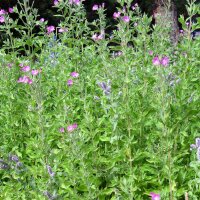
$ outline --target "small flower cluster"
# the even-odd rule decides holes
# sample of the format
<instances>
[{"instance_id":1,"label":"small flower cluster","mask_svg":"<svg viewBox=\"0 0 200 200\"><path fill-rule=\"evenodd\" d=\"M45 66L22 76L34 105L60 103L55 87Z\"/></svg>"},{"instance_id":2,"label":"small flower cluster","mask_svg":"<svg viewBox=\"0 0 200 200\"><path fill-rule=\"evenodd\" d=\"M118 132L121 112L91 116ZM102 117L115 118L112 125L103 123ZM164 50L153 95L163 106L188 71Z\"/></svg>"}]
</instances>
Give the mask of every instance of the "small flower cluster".
<instances>
[{"instance_id":1,"label":"small flower cluster","mask_svg":"<svg viewBox=\"0 0 200 200\"><path fill-rule=\"evenodd\" d=\"M116 51L118 52L113 52L112 55L113 58L115 58L122 55L123 54L122 51Z\"/></svg>"},{"instance_id":2,"label":"small flower cluster","mask_svg":"<svg viewBox=\"0 0 200 200\"><path fill-rule=\"evenodd\" d=\"M0 10L0 23L1 23L5 22L5 18L4 15L9 13L13 13L14 12L13 8L8 8L8 12L3 9Z\"/></svg>"},{"instance_id":3,"label":"small flower cluster","mask_svg":"<svg viewBox=\"0 0 200 200\"><path fill-rule=\"evenodd\" d=\"M75 72L73 72L69 75L72 77L77 78L79 77L79 73ZM67 82L68 87L69 86L73 85L73 80L71 79L70 78Z\"/></svg>"},{"instance_id":4,"label":"small flower cluster","mask_svg":"<svg viewBox=\"0 0 200 200\"><path fill-rule=\"evenodd\" d=\"M9 167L8 162L7 164L4 160L0 159L0 169L4 169L5 170L10 168L10 165Z\"/></svg>"},{"instance_id":5,"label":"small flower cluster","mask_svg":"<svg viewBox=\"0 0 200 200\"><path fill-rule=\"evenodd\" d=\"M160 56L155 56L152 61L153 65L157 66L161 65L165 67L169 65L169 58L166 56L162 56L161 60L159 57Z\"/></svg>"},{"instance_id":6,"label":"small flower cluster","mask_svg":"<svg viewBox=\"0 0 200 200\"><path fill-rule=\"evenodd\" d=\"M197 156L197 160L200 161L200 138L198 138L200 137L196 138L196 143L195 144L191 144L190 146L190 150L197 149L197 153L196 151Z\"/></svg>"},{"instance_id":7,"label":"small flower cluster","mask_svg":"<svg viewBox=\"0 0 200 200\"><path fill-rule=\"evenodd\" d=\"M77 130L78 126L77 123L73 123L75 124L72 124L68 126L67 127L67 131L69 132L73 132L76 128ZM62 133L66 132L65 131L65 128L63 127L62 127L58 130Z\"/></svg>"},{"instance_id":8,"label":"small flower cluster","mask_svg":"<svg viewBox=\"0 0 200 200\"><path fill-rule=\"evenodd\" d=\"M130 21L130 17L128 16L124 16L121 17L121 13L122 12L117 11L119 12L114 12L113 14L113 18L116 19L122 17L121 18L122 20L123 21L127 23Z\"/></svg>"},{"instance_id":9,"label":"small flower cluster","mask_svg":"<svg viewBox=\"0 0 200 200\"><path fill-rule=\"evenodd\" d=\"M104 8L105 7L105 3L101 3L103 4L101 5L94 4L92 8L93 11L96 11L100 9L100 8Z\"/></svg>"},{"instance_id":10,"label":"small flower cluster","mask_svg":"<svg viewBox=\"0 0 200 200\"><path fill-rule=\"evenodd\" d=\"M32 71L29 65L24 66L23 64L20 64L21 70L23 72L30 72L31 70L31 74L32 76L36 76L40 73L38 72L41 72L41 68L40 70L32 69ZM23 76L21 76L18 80L17 82L19 83L32 84L33 82L33 81L29 76L25 75Z\"/></svg>"},{"instance_id":11,"label":"small flower cluster","mask_svg":"<svg viewBox=\"0 0 200 200\"><path fill-rule=\"evenodd\" d=\"M46 30L47 28L47 34L49 34L55 31L55 26L51 25L52 26L47 26Z\"/></svg>"},{"instance_id":12,"label":"small flower cluster","mask_svg":"<svg viewBox=\"0 0 200 200\"><path fill-rule=\"evenodd\" d=\"M22 166L22 164L19 159L18 156L14 155L9 155L9 160L15 162L16 164L16 166L17 168Z\"/></svg>"},{"instance_id":13,"label":"small flower cluster","mask_svg":"<svg viewBox=\"0 0 200 200\"><path fill-rule=\"evenodd\" d=\"M170 86L174 86L174 85L179 83L180 82L180 78L178 78L171 72L167 75L166 79L169 83Z\"/></svg>"},{"instance_id":14,"label":"small flower cluster","mask_svg":"<svg viewBox=\"0 0 200 200\"><path fill-rule=\"evenodd\" d=\"M131 5L131 9L134 11L137 7L138 9L138 4L136 3L132 6Z\"/></svg>"},{"instance_id":15,"label":"small flower cluster","mask_svg":"<svg viewBox=\"0 0 200 200\"><path fill-rule=\"evenodd\" d=\"M81 0L69 0L69 4L80 5L81 4Z\"/></svg>"},{"instance_id":16,"label":"small flower cluster","mask_svg":"<svg viewBox=\"0 0 200 200\"><path fill-rule=\"evenodd\" d=\"M103 39L105 35L104 31L101 31L101 34L98 35L96 32L92 37L92 38L94 41L98 41Z\"/></svg>"}]
</instances>

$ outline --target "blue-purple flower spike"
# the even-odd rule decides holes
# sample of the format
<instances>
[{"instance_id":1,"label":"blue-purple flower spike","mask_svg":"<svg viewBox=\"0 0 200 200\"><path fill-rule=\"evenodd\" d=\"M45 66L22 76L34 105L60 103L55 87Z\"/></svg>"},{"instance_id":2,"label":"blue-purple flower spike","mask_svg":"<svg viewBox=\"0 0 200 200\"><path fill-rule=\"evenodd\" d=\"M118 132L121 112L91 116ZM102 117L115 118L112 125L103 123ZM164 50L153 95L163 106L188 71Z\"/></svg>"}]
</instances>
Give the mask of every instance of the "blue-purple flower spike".
<instances>
[{"instance_id":1,"label":"blue-purple flower spike","mask_svg":"<svg viewBox=\"0 0 200 200\"><path fill-rule=\"evenodd\" d=\"M55 173L53 172L51 167L49 165L45 166L47 167L48 174L52 177L54 177Z\"/></svg>"},{"instance_id":2,"label":"blue-purple flower spike","mask_svg":"<svg viewBox=\"0 0 200 200\"><path fill-rule=\"evenodd\" d=\"M10 168L8 164L4 161L1 159L0 160L0 169L9 169Z\"/></svg>"},{"instance_id":3,"label":"blue-purple flower spike","mask_svg":"<svg viewBox=\"0 0 200 200\"><path fill-rule=\"evenodd\" d=\"M9 158L10 160L16 162L16 163L20 161L19 160L18 156L14 155L10 155Z\"/></svg>"},{"instance_id":4,"label":"blue-purple flower spike","mask_svg":"<svg viewBox=\"0 0 200 200\"><path fill-rule=\"evenodd\" d=\"M197 148L200 147L200 138L196 138L196 146Z\"/></svg>"},{"instance_id":5,"label":"blue-purple flower spike","mask_svg":"<svg viewBox=\"0 0 200 200\"><path fill-rule=\"evenodd\" d=\"M197 160L200 161L200 147L198 147L197 152Z\"/></svg>"},{"instance_id":6,"label":"blue-purple flower spike","mask_svg":"<svg viewBox=\"0 0 200 200\"><path fill-rule=\"evenodd\" d=\"M101 82L97 84L102 88L102 89L105 95L109 95L111 91L110 80L108 80L107 85L105 82Z\"/></svg>"}]
</instances>

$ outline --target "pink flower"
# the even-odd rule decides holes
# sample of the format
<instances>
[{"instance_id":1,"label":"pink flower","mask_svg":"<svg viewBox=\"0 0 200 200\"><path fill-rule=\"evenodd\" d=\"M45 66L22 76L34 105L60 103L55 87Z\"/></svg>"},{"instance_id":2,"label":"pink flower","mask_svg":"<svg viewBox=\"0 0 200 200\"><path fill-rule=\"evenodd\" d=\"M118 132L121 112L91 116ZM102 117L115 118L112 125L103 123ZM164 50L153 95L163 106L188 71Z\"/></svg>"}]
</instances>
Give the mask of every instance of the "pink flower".
<instances>
[{"instance_id":1,"label":"pink flower","mask_svg":"<svg viewBox=\"0 0 200 200\"><path fill-rule=\"evenodd\" d=\"M116 19L120 17L121 13L119 12L114 12L113 14L113 18Z\"/></svg>"},{"instance_id":2,"label":"pink flower","mask_svg":"<svg viewBox=\"0 0 200 200\"><path fill-rule=\"evenodd\" d=\"M30 71L30 66L25 66L21 68L21 71L26 72Z\"/></svg>"},{"instance_id":3,"label":"pink flower","mask_svg":"<svg viewBox=\"0 0 200 200\"><path fill-rule=\"evenodd\" d=\"M69 79L67 82L68 87L69 86L73 85L73 80Z\"/></svg>"},{"instance_id":4,"label":"pink flower","mask_svg":"<svg viewBox=\"0 0 200 200\"><path fill-rule=\"evenodd\" d=\"M104 31L101 31L101 34L98 35L96 32L92 37L93 40L95 41L102 40L103 39L105 34L104 35Z\"/></svg>"},{"instance_id":5,"label":"pink flower","mask_svg":"<svg viewBox=\"0 0 200 200\"><path fill-rule=\"evenodd\" d=\"M134 10L135 10L135 6L131 6L131 9Z\"/></svg>"},{"instance_id":6,"label":"pink flower","mask_svg":"<svg viewBox=\"0 0 200 200\"><path fill-rule=\"evenodd\" d=\"M82 2L79 0L73 0L73 3L77 5L78 5Z\"/></svg>"},{"instance_id":7,"label":"pink flower","mask_svg":"<svg viewBox=\"0 0 200 200\"><path fill-rule=\"evenodd\" d=\"M153 63L153 65L157 66L161 64L160 61L159 57L157 56L155 57L154 57L152 61Z\"/></svg>"},{"instance_id":8,"label":"pink flower","mask_svg":"<svg viewBox=\"0 0 200 200\"><path fill-rule=\"evenodd\" d=\"M92 8L93 11L95 11L99 9L99 6L96 4L94 4Z\"/></svg>"},{"instance_id":9,"label":"pink flower","mask_svg":"<svg viewBox=\"0 0 200 200\"><path fill-rule=\"evenodd\" d=\"M162 65L164 66L168 66L169 64L169 58L167 56L163 56L165 57L162 57L161 62Z\"/></svg>"},{"instance_id":10,"label":"pink flower","mask_svg":"<svg viewBox=\"0 0 200 200\"><path fill-rule=\"evenodd\" d=\"M104 34L100 34L99 36L98 34L97 40L102 40L104 38Z\"/></svg>"},{"instance_id":11,"label":"pink flower","mask_svg":"<svg viewBox=\"0 0 200 200\"><path fill-rule=\"evenodd\" d=\"M160 194L158 194L151 192L150 195L152 199L153 200L160 200Z\"/></svg>"},{"instance_id":12,"label":"pink flower","mask_svg":"<svg viewBox=\"0 0 200 200\"><path fill-rule=\"evenodd\" d=\"M47 34L48 34L52 33L55 29L55 27L53 26L48 26L47 29Z\"/></svg>"},{"instance_id":13,"label":"pink flower","mask_svg":"<svg viewBox=\"0 0 200 200\"><path fill-rule=\"evenodd\" d=\"M135 27L139 25L138 24L136 21L134 24Z\"/></svg>"},{"instance_id":14,"label":"pink flower","mask_svg":"<svg viewBox=\"0 0 200 200\"><path fill-rule=\"evenodd\" d=\"M9 13L13 13L14 12L13 8L9 8L8 11Z\"/></svg>"},{"instance_id":15,"label":"pink flower","mask_svg":"<svg viewBox=\"0 0 200 200\"><path fill-rule=\"evenodd\" d=\"M43 22L46 20L43 18L42 18L38 21Z\"/></svg>"},{"instance_id":16,"label":"pink flower","mask_svg":"<svg viewBox=\"0 0 200 200\"><path fill-rule=\"evenodd\" d=\"M98 35L95 33L92 37L92 38L95 42L98 38Z\"/></svg>"},{"instance_id":17,"label":"pink flower","mask_svg":"<svg viewBox=\"0 0 200 200\"><path fill-rule=\"evenodd\" d=\"M32 80L27 76L22 76L24 77L20 77L17 82L19 83L23 83L32 84Z\"/></svg>"},{"instance_id":18,"label":"pink flower","mask_svg":"<svg viewBox=\"0 0 200 200\"><path fill-rule=\"evenodd\" d=\"M149 52L149 55L153 55L153 51L151 49Z\"/></svg>"},{"instance_id":19,"label":"pink flower","mask_svg":"<svg viewBox=\"0 0 200 200\"><path fill-rule=\"evenodd\" d=\"M0 15L6 14L7 12L3 9L0 10Z\"/></svg>"},{"instance_id":20,"label":"pink flower","mask_svg":"<svg viewBox=\"0 0 200 200\"><path fill-rule=\"evenodd\" d=\"M79 75L80 74L76 72L72 72L70 75L73 77L78 77Z\"/></svg>"},{"instance_id":21,"label":"pink flower","mask_svg":"<svg viewBox=\"0 0 200 200\"><path fill-rule=\"evenodd\" d=\"M4 16L0 16L0 23L6 22L5 21L5 20Z\"/></svg>"},{"instance_id":22,"label":"pink flower","mask_svg":"<svg viewBox=\"0 0 200 200\"><path fill-rule=\"evenodd\" d=\"M74 4L79 5L81 2L81 0L69 0L69 4Z\"/></svg>"},{"instance_id":23,"label":"pink flower","mask_svg":"<svg viewBox=\"0 0 200 200\"><path fill-rule=\"evenodd\" d=\"M32 84L33 83L32 79L29 78L28 83L28 84Z\"/></svg>"},{"instance_id":24,"label":"pink flower","mask_svg":"<svg viewBox=\"0 0 200 200\"><path fill-rule=\"evenodd\" d=\"M78 126L76 123L75 124L69 125L67 128L68 132L71 132L75 130Z\"/></svg>"},{"instance_id":25,"label":"pink flower","mask_svg":"<svg viewBox=\"0 0 200 200\"><path fill-rule=\"evenodd\" d=\"M55 6L58 5L59 1L58 0L54 0L54 4Z\"/></svg>"},{"instance_id":26,"label":"pink flower","mask_svg":"<svg viewBox=\"0 0 200 200\"><path fill-rule=\"evenodd\" d=\"M8 63L7 67L8 65L8 68L12 68L13 64L14 63Z\"/></svg>"},{"instance_id":27,"label":"pink flower","mask_svg":"<svg viewBox=\"0 0 200 200\"><path fill-rule=\"evenodd\" d=\"M58 31L58 32L63 33L63 32L67 32L69 30L66 28L60 28Z\"/></svg>"},{"instance_id":28,"label":"pink flower","mask_svg":"<svg viewBox=\"0 0 200 200\"><path fill-rule=\"evenodd\" d=\"M128 16L124 16L123 15L122 20L127 23L130 21L130 17Z\"/></svg>"},{"instance_id":29,"label":"pink flower","mask_svg":"<svg viewBox=\"0 0 200 200\"><path fill-rule=\"evenodd\" d=\"M35 70L34 68L31 72L32 75L34 76L38 75L39 71L40 70Z\"/></svg>"},{"instance_id":30,"label":"pink flower","mask_svg":"<svg viewBox=\"0 0 200 200\"><path fill-rule=\"evenodd\" d=\"M59 130L62 134L65 130L62 126Z\"/></svg>"}]
</instances>

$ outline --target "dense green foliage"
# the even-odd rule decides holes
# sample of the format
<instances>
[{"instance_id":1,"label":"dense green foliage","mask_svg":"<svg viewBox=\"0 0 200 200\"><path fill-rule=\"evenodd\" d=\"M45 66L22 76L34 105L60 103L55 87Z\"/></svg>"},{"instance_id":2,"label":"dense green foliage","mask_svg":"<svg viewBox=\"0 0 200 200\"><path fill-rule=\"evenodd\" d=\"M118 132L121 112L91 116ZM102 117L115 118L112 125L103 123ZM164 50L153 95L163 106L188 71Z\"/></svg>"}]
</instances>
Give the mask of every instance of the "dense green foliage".
<instances>
[{"instance_id":1,"label":"dense green foliage","mask_svg":"<svg viewBox=\"0 0 200 200\"><path fill-rule=\"evenodd\" d=\"M80 200L134 200L150 199L150 192L160 193L162 200L183 200L187 191L190 200L198 200L200 196L200 155L196 154L198 145L191 151L190 146L200 134L200 87L199 82L200 50L200 42L199 37L192 41L191 32L199 27L199 23L186 25L186 21L191 21L191 17L199 11L198 7L188 2L187 9L190 17L186 19L180 17L184 30L177 47L171 46L167 25L165 31L155 25L152 33L150 26L151 19L141 13L139 8L123 10L119 8L122 16L130 16L130 21L122 17L117 19L117 28L110 37L103 33L106 26L103 6L94 12L98 13L99 19L90 24L86 19L83 4L70 4L64 0L57 3L58 15L64 16L64 20L55 31L46 26L48 22L38 21L37 11L32 8L26 1L19 2L22 8L20 12L14 7L14 12L19 14L18 20L23 20L24 26L18 25L17 20L13 21L5 14L5 22L0 24L0 30L10 36L0 51L0 131L1 135L0 146L0 200L41 200L45 199ZM20 38L14 38L11 33L14 28L19 34ZM165 58L166 63L156 65L155 60ZM41 27L39 34L35 35L32 30L37 26ZM97 28L95 33L90 31L91 26ZM119 1L122 7L124 1ZM59 32L61 27L64 31Z\"/></svg>"}]
</instances>

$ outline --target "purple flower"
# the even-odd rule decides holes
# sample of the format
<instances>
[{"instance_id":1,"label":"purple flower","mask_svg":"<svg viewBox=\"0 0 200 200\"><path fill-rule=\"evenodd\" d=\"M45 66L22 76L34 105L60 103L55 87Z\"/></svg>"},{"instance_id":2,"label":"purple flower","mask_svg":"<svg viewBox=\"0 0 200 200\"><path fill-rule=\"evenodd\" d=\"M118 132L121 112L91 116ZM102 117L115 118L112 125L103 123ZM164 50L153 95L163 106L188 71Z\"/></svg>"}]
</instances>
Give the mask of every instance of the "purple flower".
<instances>
[{"instance_id":1,"label":"purple flower","mask_svg":"<svg viewBox=\"0 0 200 200\"><path fill-rule=\"evenodd\" d=\"M200 138L196 138L196 146L197 148L200 147Z\"/></svg>"},{"instance_id":2,"label":"purple flower","mask_svg":"<svg viewBox=\"0 0 200 200\"><path fill-rule=\"evenodd\" d=\"M73 77L77 78L79 75L80 74L76 72L72 72L70 75Z\"/></svg>"},{"instance_id":3,"label":"purple flower","mask_svg":"<svg viewBox=\"0 0 200 200\"><path fill-rule=\"evenodd\" d=\"M8 63L7 67L8 65L8 68L12 68L13 64L14 63Z\"/></svg>"},{"instance_id":4,"label":"purple flower","mask_svg":"<svg viewBox=\"0 0 200 200\"><path fill-rule=\"evenodd\" d=\"M110 81L108 81L107 85L105 82L101 82L97 84L102 88L102 89L105 95L109 95L111 91Z\"/></svg>"},{"instance_id":5,"label":"purple flower","mask_svg":"<svg viewBox=\"0 0 200 200\"><path fill-rule=\"evenodd\" d=\"M104 34L103 36L103 34L99 34L99 36L96 32L92 37L93 40L96 41L103 39Z\"/></svg>"},{"instance_id":6,"label":"purple flower","mask_svg":"<svg viewBox=\"0 0 200 200\"><path fill-rule=\"evenodd\" d=\"M6 22L5 21L5 20L4 16L0 16L0 23Z\"/></svg>"},{"instance_id":7,"label":"purple flower","mask_svg":"<svg viewBox=\"0 0 200 200\"><path fill-rule=\"evenodd\" d=\"M69 0L69 3L72 4L78 5L82 2L79 0Z\"/></svg>"},{"instance_id":8,"label":"purple flower","mask_svg":"<svg viewBox=\"0 0 200 200\"><path fill-rule=\"evenodd\" d=\"M113 14L113 18L116 19L120 17L121 13L119 12L114 12Z\"/></svg>"},{"instance_id":9,"label":"purple flower","mask_svg":"<svg viewBox=\"0 0 200 200\"><path fill-rule=\"evenodd\" d=\"M67 82L68 87L69 86L73 85L73 80L69 79Z\"/></svg>"},{"instance_id":10,"label":"purple flower","mask_svg":"<svg viewBox=\"0 0 200 200\"><path fill-rule=\"evenodd\" d=\"M159 57L157 56L155 56L152 61L153 65L157 66L161 64L160 61Z\"/></svg>"},{"instance_id":11,"label":"purple flower","mask_svg":"<svg viewBox=\"0 0 200 200\"><path fill-rule=\"evenodd\" d=\"M149 52L149 55L153 55L153 51L151 49Z\"/></svg>"},{"instance_id":12,"label":"purple flower","mask_svg":"<svg viewBox=\"0 0 200 200\"><path fill-rule=\"evenodd\" d=\"M150 195L152 200L160 200L160 194L158 194L151 192Z\"/></svg>"},{"instance_id":13,"label":"purple flower","mask_svg":"<svg viewBox=\"0 0 200 200\"><path fill-rule=\"evenodd\" d=\"M1 159L0 160L0 169L9 169L10 168L8 164L4 161Z\"/></svg>"},{"instance_id":14,"label":"purple flower","mask_svg":"<svg viewBox=\"0 0 200 200\"><path fill-rule=\"evenodd\" d=\"M130 17L128 16L124 16L123 15L122 20L127 23L130 21Z\"/></svg>"},{"instance_id":15,"label":"purple flower","mask_svg":"<svg viewBox=\"0 0 200 200\"><path fill-rule=\"evenodd\" d=\"M61 133L65 132L65 130L62 126L59 130Z\"/></svg>"},{"instance_id":16,"label":"purple flower","mask_svg":"<svg viewBox=\"0 0 200 200\"><path fill-rule=\"evenodd\" d=\"M165 57L162 57L161 62L162 65L166 67L167 66L169 65L169 58L167 56L163 56Z\"/></svg>"},{"instance_id":17,"label":"purple flower","mask_svg":"<svg viewBox=\"0 0 200 200\"><path fill-rule=\"evenodd\" d=\"M198 147L197 152L197 160L200 161L200 147Z\"/></svg>"},{"instance_id":18,"label":"purple flower","mask_svg":"<svg viewBox=\"0 0 200 200\"><path fill-rule=\"evenodd\" d=\"M8 11L9 13L13 13L14 12L13 8L9 8Z\"/></svg>"},{"instance_id":19,"label":"purple flower","mask_svg":"<svg viewBox=\"0 0 200 200\"><path fill-rule=\"evenodd\" d=\"M47 167L48 175L49 173L50 177L54 177L55 175L55 174L52 170L52 169L49 165L45 166Z\"/></svg>"},{"instance_id":20,"label":"purple flower","mask_svg":"<svg viewBox=\"0 0 200 200\"><path fill-rule=\"evenodd\" d=\"M59 1L58 0L54 0L54 4L55 6L58 5Z\"/></svg>"},{"instance_id":21,"label":"purple flower","mask_svg":"<svg viewBox=\"0 0 200 200\"><path fill-rule=\"evenodd\" d=\"M78 126L75 122L74 124L68 126L67 128L68 132L71 132L75 130Z\"/></svg>"},{"instance_id":22,"label":"purple flower","mask_svg":"<svg viewBox=\"0 0 200 200\"><path fill-rule=\"evenodd\" d=\"M25 66L21 68L21 71L26 72L30 71L30 66Z\"/></svg>"},{"instance_id":23,"label":"purple flower","mask_svg":"<svg viewBox=\"0 0 200 200\"><path fill-rule=\"evenodd\" d=\"M43 193L49 200L53 200L57 197L51 194L47 191L44 191Z\"/></svg>"},{"instance_id":24,"label":"purple flower","mask_svg":"<svg viewBox=\"0 0 200 200\"><path fill-rule=\"evenodd\" d=\"M32 84L32 80L27 76L22 76L24 77L20 77L17 82L20 83Z\"/></svg>"},{"instance_id":25,"label":"purple flower","mask_svg":"<svg viewBox=\"0 0 200 200\"><path fill-rule=\"evenodd\" d=\"M47 34L48 34L52 33L55 29L55 27L53 26L49 26L45 29L47 29Z\"/></svg>"},{"instance_id":26,"label":"purple flower","mask_svg":"<svg viewBox=\"0 0 200 200\"><path fill-rule=\"evenodd\" d=\"M60 28L58 31L58 32L63 33L63 32L67 32L69 30L66 28Z\"/></svg>"},{"instance_id":27,"label":"purple flower","mask_svg":"<svg viewBox=\"0 0 200 200\"><path fill-rule=\"evenodd\" d=\"M35 70L34 68L31 72L32 75L34 76L38 75L39 71L40 70Z\"/></svg>"},{"instance_id":28,"label":"purple flower","mask_svg":"<svg viewBox=\"0 0 200 200\"><path fill-rule=\"evenodd\" d=\"M42 18L38 21L43 22L46 20L43 18Z\"/></svg>"},{"instance_id":29,"label":"purple flower","mask_svg":"<svg viewBox=\"0 0 200 200\"><path fill-rule=\"evenodd\" d=\"M131 8L134 12L135 9L135 6L131 6Z\"/></svg>"},{"instance_id":30,"label":"purple flower","mask_svg":"<svg viewBox=\"0 0 200 200\"><path fill-rule=\"evenodd\" d=\"M0 15L6 14L7 12L3 9L0 10Z\"/></svg>"},{"instance_id":31,"label":"purple flower","mask_svg":"<svg viewBox=\"0 0 200 200\"><path fill-rule=\"evenodd\" d=\"M9 158L10 160L16 162L16 163L20 161L19 160L18 156L14 155L10 155Z\"/></svg>"},{"instance_id":32,"label":"purple flower","mask_svg":"<svg viewBox=\"0 0 200 200\"><path fill-rule=\"evenodd\" d=\"M92 8L93 11L95 11L99 9L99 6L96 4L94 4Z\"/></svg>"},{"instance_id":33,"label":"purple flower","mask_svg":"<svg viewBox=\"0 0 200 200\"><path fill-rule=\"evenodd\" d=\"M191 150L193 149L196 149L200 147L200 138L199 137L195 139L195 144L191 144L191 146L190 144Z\"/></svg>"}]
</instances>

